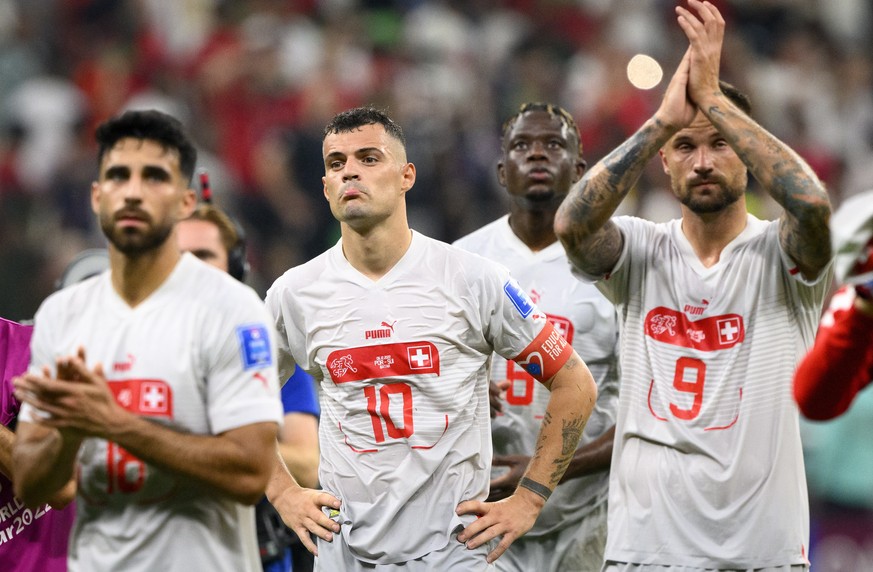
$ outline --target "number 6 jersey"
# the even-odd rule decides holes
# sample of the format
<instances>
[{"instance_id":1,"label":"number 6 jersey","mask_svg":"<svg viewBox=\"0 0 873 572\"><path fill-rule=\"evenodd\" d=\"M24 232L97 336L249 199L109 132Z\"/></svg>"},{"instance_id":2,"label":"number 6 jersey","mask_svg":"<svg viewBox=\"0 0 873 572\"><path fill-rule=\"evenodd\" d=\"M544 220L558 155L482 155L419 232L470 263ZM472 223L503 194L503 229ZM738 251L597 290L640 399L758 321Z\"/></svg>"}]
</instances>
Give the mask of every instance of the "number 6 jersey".
<instances>
[{"instance_id":1,"label":"number 6 jersey","mask_svg":"<svg viewBox=\"0 0 873 572\"><path fill-rule=\"evenodd\" d=\"M515 360L540 380L551 378L573 351L502 266L414 232L409 250L385 276L374 282L354 269L343 256L341 243L306 264L289 270L272 285L266 303L275 317L278 334L280 376L291 373L295 362L320 381L322 413L320 432L321 461L319 471L321 487L341 499L342 533L354 556L365 563L388 564L409 561L446 546L458 526L468 525L474 517L456 517L454 508L462 501L486 499L491 458L488 375L492 351Z\"/></svg>"},{"instance_id":2,"label":"number 6 jersey","mask_svg":"<svg viewBox=\"0 0 873 572\"><path fill-rule=\"evenodd\" d=\"M661 225L630 217L614 217L625 239L625 247L613 273L597 285L616 304L622 324L621 345L622 380L610 485L606 560L711 568L758 568L806 563L809 531L808 502L796 408L790 387L795 366L813 340L831 272L827 269L813 283L805 280L778 244L778 222L763 222L749 214L745 230L722 250L719 262L705 269L682 232L679 219Z\"/></svg>"}]
</instances>

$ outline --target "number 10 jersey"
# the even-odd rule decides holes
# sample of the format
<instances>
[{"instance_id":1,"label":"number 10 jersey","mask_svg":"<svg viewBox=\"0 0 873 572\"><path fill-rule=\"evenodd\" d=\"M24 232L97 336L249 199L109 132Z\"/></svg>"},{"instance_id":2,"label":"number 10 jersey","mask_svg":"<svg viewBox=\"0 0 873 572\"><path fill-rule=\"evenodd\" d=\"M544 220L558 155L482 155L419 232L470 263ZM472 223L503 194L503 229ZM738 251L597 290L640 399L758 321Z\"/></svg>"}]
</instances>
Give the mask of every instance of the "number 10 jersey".
<instances>
[{"instance_id":1,"label":"number 10 jersey","mask_svg":"<svg viewBox=\"0 0 873 572\"><path fill-rule=\"evenodd\" d=\"M342 534L357 560L384 565L412 560L452 543L459 526L467 526L475 517L454 515L460 501L486 499L491 459L488 376L492 351L521 362L540 379L549 379L573 352L501 265L414 232L409 250L387 274L375 282L356 271L343 256L341 243L308 263L292 269L276 281L267 294L267 304L277 321L280 377L292 372L295 361L320 382L322 417L320 425L321 460L319 474L321 487L341 499Z\"/></svg>"}]
</instances>

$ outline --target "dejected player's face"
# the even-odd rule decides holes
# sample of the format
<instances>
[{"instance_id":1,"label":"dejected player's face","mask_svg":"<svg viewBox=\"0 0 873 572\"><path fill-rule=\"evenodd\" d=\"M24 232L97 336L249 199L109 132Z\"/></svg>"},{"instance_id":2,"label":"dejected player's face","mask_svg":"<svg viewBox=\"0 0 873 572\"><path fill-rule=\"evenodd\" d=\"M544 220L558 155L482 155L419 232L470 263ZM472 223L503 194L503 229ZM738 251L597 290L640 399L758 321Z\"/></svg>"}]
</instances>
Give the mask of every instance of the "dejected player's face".
<instances>
[{"instance_id":1,"label":"dejected player's face","mask_svg":"<svg viewBox=\"0 0 873 572\"><path fill-rule=\"evenodd\" d=\"M682 204L694 213L701 214L720 212L743 197L747 186L747 169L733 149L703 114L699 112L692 124L676 133L661 151L662 162L665 172L670 176L672 191Z\"/></svg>"},{"instance_id":2,"label":"dejected player's face","mask_svg":"<svg viewBox=\"0 0 873 572\"><path fill-rule=\"evenodd\" d=\"M504 138L504 157L498 164L498 182L507 189L514 204L525 209L557 207L567 195L573 183L580 180L586 166L579 156L576 136L562 120L545 111L534 110L523 113L514 123Z\"/></svg>"},{"instance_id":3,"label":"dejected player's face","mask_svg":"<svg viewBox=\"0 0 873 572\"><path fill-rule=\"evenodd\" d=\"M197 219L186 219L179 222L176 227L176 237L179 248L182 252L190 252L201 260L226 272L228 271L228 253L223 244L218 226L209 221Z\"/></svg>"},{"instance_id":4,"label":"dejected player's face","mask_svg":"<svg viewBox=\"0 0 873 572\"><path fill-rule=\"evenodd\" d=\"M325 174L323 178L324 194L336 219L355 228L370 228L398 213L405 213L405 194L415 183L415 167L407 162L403 145L385 131L381 124L363 126L353 131L326 135L323 144Z\"/></svg>"},{"instance_id":5,"label":"dejected player's face","mask_svg":"<svg viewBox=\"0 0 873 572\"><path fill-rule=\"evenodd\" d=\"M180 170L178 153L150 140L123 138L102 158L98 180L92 184L91 194L92 208L98 216L102 230L112 245L119 251L129 256L137 256L154 250L163 245L171 234L176 223L190 214L196 199L189 189Z\"/></svg>"}]
</instances>

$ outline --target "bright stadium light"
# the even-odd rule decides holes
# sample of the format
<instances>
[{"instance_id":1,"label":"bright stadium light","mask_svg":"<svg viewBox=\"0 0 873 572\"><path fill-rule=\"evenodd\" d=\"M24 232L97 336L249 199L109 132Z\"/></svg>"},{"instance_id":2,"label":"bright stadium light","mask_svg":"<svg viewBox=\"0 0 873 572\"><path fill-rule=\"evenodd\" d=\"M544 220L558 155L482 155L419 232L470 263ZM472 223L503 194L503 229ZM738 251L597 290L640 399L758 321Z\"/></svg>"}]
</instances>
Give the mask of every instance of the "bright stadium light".
<instances>
[{"instance_id":1,"label":"bright stadium light","mask_svg":"<svg viewBox=\"0 0 873 572\"><path fill-rule=\"evenodd\" d=\"M647 90L653 88L659 84L663 76L663 71L659 63L653 58L647 55L641 54L637 54L631 58L627 66L627 76L630 83L639 89Z\"/></svg>"}]
</instances>

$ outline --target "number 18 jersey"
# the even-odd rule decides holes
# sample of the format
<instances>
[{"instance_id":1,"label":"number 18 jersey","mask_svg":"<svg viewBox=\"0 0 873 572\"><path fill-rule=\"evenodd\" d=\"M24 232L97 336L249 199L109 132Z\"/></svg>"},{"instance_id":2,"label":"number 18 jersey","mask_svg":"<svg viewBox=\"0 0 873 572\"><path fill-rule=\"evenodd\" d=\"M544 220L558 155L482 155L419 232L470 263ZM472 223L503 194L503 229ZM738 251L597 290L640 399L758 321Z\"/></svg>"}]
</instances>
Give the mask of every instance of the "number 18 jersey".
<instances>
[{"instance_id":1,"label":"number 18 jersey","mask_svg":"<svg viewBox=\"0 0 873 572\"><path fill-rule=\"evenodd\" d=\"M36 314L30 371L37 372L45 365L53 368L58 358L74 355L79 345L85 348L88 367L100 362L116 402L130 412L183 433L214 435L249 424L281 421L282 413L275 362L275 335L265 308L253 290L186 253L163 284L133 309L114 292L109 271L58 292L47 299ZM70 543L69 570L182 571L204 570L232 572L260 570L252 509L214 492L196 481L144 462L113 442L90 437L83 442L78 455L77 515ZM31 421L41 412L25 404L21 418Z\"/></svg>"},{"instance_id":2,"label":"number 18 jersey","mask_svg":"<svg viewBox=\"0 0 873 572\"><path fill-rule=\"evenodd\" d=\"M621 341L622 382L610 485L606 560L710 568L757 568L805 563L809 531L807 494L796 407L790 390L795 366L814 338L823 298L830 281L830 269L808 283L779 245L778 222L763 222L749 215L745 230L722 250L720 260L710 268L703 267L682 231L679 219L661 225L630 217L614 217L625 238L625 247L613 273L597 285L617 305L622 322Z\"/></svg>"}]
</instances>

